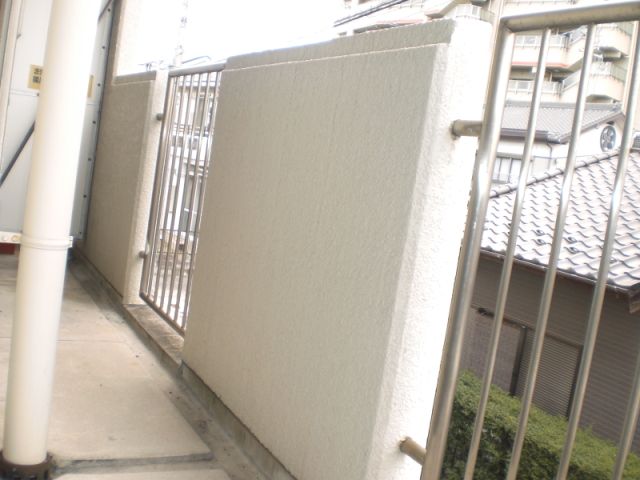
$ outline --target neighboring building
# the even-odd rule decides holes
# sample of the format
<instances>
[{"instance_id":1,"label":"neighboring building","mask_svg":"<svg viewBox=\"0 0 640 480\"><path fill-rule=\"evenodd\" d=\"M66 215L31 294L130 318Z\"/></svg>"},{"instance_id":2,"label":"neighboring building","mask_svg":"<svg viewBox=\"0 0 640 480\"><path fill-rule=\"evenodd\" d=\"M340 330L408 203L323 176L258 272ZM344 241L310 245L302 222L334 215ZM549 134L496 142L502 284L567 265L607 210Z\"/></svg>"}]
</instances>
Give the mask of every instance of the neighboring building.
<instances>
[{"instance_id":1,"label":"neighboring building","mask_svg":"<svg viewBox=\"0 0 640 480\"><path fill-rule=\"evenodd\" d=\"M617 23L596 26L595 39L595 55L590 74L587 100L591 102L623 102L626 94L627 67L634 31L632 23ZM551 36L542 99L547 101L575 102L586 37L586 26L572 31L555 31ZM533 32L517 35L508 94L511 100L531 100L534 80L541 38L541 34ZM505 2L504 14L524 13L549 7L551 2L542 0L525 2L515 0ZM553 1L553 8L584 3L577 0Z\"/></svg>"},{"instance_id":2,"label":"neighboring building","mask_svg":"<svg viewBox=\"0 0 640 480\"><path fill-rule=\"evenodd\" d=\"M619 146L627 88L627 66L635 32L632 22L600 25L596 27L594 58L590 74L583 136L578 147L578 156L593 155L612 150ZM556 31L551 36L542 99L543 104L538 123L531 173L537 174L554 167L561 167L566 159L586 37L586 26L568 31ZM445 0L390 0L382 1L345 0L345 11L350 14L335 23L339 34L343 35L399 26L445 17L471 17L493 22L498 11L504 14L515 14L550 8L560 8L578 4L582 0L536 0L474 1L467 3ZM508 183L517 180L524 148L524 141L541 40L540 32L527 32L516 36L512 66L508 88L502 139L493 178L496 183ZM640 114L636 123L640 126Z\"/></svg>"},{"instance_id":3,"label":"neighboring building","mask_svg":"<svg viewBox=\"0 0 640 480\"><path fill-rule=\"evenodd\" d=\"M491 20L492 14L482 7L487 3L486 0L480 0L462 4L455 0L344 0L345 16L335 22L336 33L340 36L365 32L426 22L436 18L451 17L459 18L466 17L487 20Z\"/></svg>"},{"instance_id":4,"label":"neighboring building","mask_svg":"<svg viewBox=\"0 0 640 480\"><path fill-rule=\"evenodd\" d=\"M618 158L616 154L603 154L580 162L576 170L557 279L533 403L552 414L568 415L583 345L594 281L598 270L612 187ZM605 299L581 423L592 428L596 434L618 442L637 360L637 347L640 341L640 250L640 154L633 153L630 160L628 177L616 237ZM530 181L524 206L513 273L504 320L494 383L512 394L521 395L526 379L534 331L551 244L562 178L562 170L554 170ZM499 280L515 195L514 187L504 186L493 190L482 245L483 249L476 285L463 365L481 375L484 369L484 359L492 325ZM640 448L640 431L636 430L634 447L637 452Z\"/></svg>"},{"instance_id":5,"label":"neighboring building","mask_svg":"<svg viewBox=\"0 0 640 480\"><path fill-rule=\"evenodd\" d=\"M535 175L556 167L563 167L567 157L574 113L574 104L562 103L542 103L539 110L532 156L530 174ZM621 103L588 103L585 108L581 137L576 154L580 158L613 151L620 146L624 121ZM493 175L494 183L516 183L519 175L530 110L530 102L508 101L505 108L502 126L501 140L498 147L498 155Z\"/></svg>"},{"instance_id":6,"label":"neighboring building","mask_svg":"<svg viewBox=\"0 0 640 480\"><path fill-rule=\"evenodd\" d=\"M473 1L466 3L448 0L345 0L345 17L336 22L339 34L358 33L372 30L428 21L436 18L469 16L491 21L502 8L502 15L525 13L537 10L567 7L588 2L584 0L537 0ZM624 102L627 90L627 65L634 35L633 23L623 23L600 25L596 28L595 45L595 58L591 69L588 91L588 102ZM575 102L586 37L586 26L574 30L553 32L550 43L542 100L548 102ZM541 38L537 31L517 35L508 94L509 100L531 100Z\"/></svg>"}]
</instances>

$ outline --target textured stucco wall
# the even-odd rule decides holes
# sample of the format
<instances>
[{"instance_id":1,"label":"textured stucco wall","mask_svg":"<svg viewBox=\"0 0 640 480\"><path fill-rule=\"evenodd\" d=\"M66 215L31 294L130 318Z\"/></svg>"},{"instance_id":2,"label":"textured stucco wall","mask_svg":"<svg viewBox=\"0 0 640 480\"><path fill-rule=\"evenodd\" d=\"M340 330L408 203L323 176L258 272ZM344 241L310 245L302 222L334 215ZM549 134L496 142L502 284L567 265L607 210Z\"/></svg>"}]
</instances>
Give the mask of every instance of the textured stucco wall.
<instances>
[{"instance_id":1,"label":"textured stucco wall","mask_svg":"<svg viewBox=\"0 0 640 480\"><path fill-rule=\"evenodd\" d=\"M346 38L323 45L231 59L222 79L213 150L183 359L296 477L307 480L346 479L416 479L420 468L398 452L398 443L406 434L423 443L426 439L464 219L476 140L452 138L449 129L453 119L479 117L484 94L490 29L486 23L445 21Z\"/></svg>"},{"instance_id":2,"label":"textured stucco wall","mask_svg":"<svg viewBox=\"0 0 640 480\"><path fill-rule=\"evenodd\" d=\"M167 75L152 73L117 78L107 88L104 97L93 179L86 238L80 246L89 260L123 297L123 303L140 303L138 293L143 260L137 255L144 247L161 124L154 116L161 111Z\"/></svg>"}]
</instances>

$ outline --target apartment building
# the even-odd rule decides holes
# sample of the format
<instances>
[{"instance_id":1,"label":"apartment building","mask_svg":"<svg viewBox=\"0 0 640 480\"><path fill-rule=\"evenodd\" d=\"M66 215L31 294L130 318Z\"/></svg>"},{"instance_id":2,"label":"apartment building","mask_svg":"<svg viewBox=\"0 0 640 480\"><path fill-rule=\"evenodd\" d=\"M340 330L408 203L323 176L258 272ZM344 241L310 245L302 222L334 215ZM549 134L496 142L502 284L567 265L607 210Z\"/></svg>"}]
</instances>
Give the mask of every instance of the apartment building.
<instances>
[{"instance_id":1,"label":"apartment building","mask_svg":"<svg viewBox=\"0 0 640 480\"><path fill-rule=\"evenodd\" d=\"M588 90L588 101L605 103L624 102L625 97L628 72L627 66L634 33L633 25L629 23L611 23L597 26L595 37L595 55L590 74ZM573 30L553 32L550 42L546 75L543 93L543 101L554 102L574 102L576 98L586 36L586 27ZM533 92L533 82L541 38L537 31L517 36L508 96L513 100L530 100ZM509 0L504 6L504 14L524 13L536 9L560 7L583 3L578 0Z\"/></svg>"},{"instance_id":2,"label":"apartment building","mask_svg":"<svg viewBox=\"0 0 640 480\"><path fill-rule=\"evenodd\" d=\"M489 6L497 0L478 0L461 2L457 0L344 0L344 16L335 22L336 32L341 36L388 28L415 24L446 17L452 18L471 17L492 21L494 8Z\"/></svg>"},{"instance_id":3,"label":"apartment building","mask_svg":"<svg viewBox=\"0 0 640 480\"><path fill-rule=\"evenodd\" d=\"M560 8L587 2L583 0L478 0L464 3L454 0L345 0L345 17L335 22L340 34L360 32L424 22L443 17L472 17L492 21L499 12L503 14L516 14L551 8ZM628 72L627 66L634 32L632 23L615 23L597 26L595 41L596 54L590 73L588 101L602 103L624 102ZM554 32L551 37L545 82L542 100L546 102L574 102L576 98L586 36L586 27L571 30ZM517 37L508 96L508 100L530 100L532 96L535 71L541 39L540 32L528 32Z\"/></svg>"},{"instance_id":4,"label":"apartment building","mask_svg":"<svg viewBox=\"0 0 640 480\"><path fill-rule=\"evenodd\" d=\"M595 55L589 76L587 101L590 120L585 120L579 155L593 155L619 148L621 136L620 126L624 117L624 105L629 83L628 63L635 33L632 22L597 25L595 33ZM339 34L358 33L445 18L471 17L493 22L499 16L556 8L562 8L587 2L587 0L474 0L470 2L463 0L345 0L345 11L348 15L336 22ZM530 173L535 174L564 165L567 152L566 142L557 141L563 131L570 131L573 108L577 95L586 39L586 26L569 30L557 30L551 34L542 97L545 107L542 112L561 112L557 118L550 116L539 126L534 156ZM508 102L503 123L503 133L498 150L498 160L493 178L496 183L513 182L519 174L525 136L513 138L513 130L525 130L529 112L526 107L532 98L537 64L541 43L541 32L532 31L517 35L507 96Z\"/></svg>"}]
</instances>

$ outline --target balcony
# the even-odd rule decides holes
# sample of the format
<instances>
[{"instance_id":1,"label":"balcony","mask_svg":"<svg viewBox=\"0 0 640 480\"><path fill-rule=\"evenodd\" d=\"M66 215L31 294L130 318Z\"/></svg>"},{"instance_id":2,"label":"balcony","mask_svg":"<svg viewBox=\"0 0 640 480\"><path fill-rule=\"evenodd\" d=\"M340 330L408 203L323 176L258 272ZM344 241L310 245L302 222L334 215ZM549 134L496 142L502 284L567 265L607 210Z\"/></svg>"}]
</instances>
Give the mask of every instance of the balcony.
<instances>
[{"instance_id":1,"label":"balcony","mask_svg":"<svg viewBox=\"0 0 640 480\"><path fill-rule=\"evenodd\" d=\"M534 81L530 80L509 80L508 95L509 100L529 100L533 93L534 85ZM542 101L560 101L562 90L562 84L559 82L545 81L543 85Z\"/></svg>"},{"instance_id":2,"label":"balcony","mask_svg":"<svg viewBox=\"0 0 640 480\"><path fill-rule=\"evenodd\" d=\"M522 66L532 67L537 65L541 40L541 36L536 34L529 34L525 35L519 35L516 37L514 54L512 63L515 67ZM547 64L548 68L566 68L567 59L567 50L569 42L569 36L557 34L550 37L550 41Z\"/></svg>"},{"instance_id":3,"label":"balcony","mask_svg":"<svg viewBox=\"0 0 640 480\"><path fill-rule=\"evenodd\" d=\"M613 63L599 61L601 62L593 62L590 74L588 89L588 97L589 101L621 101L624 96L624 86L627 74L626 70ZM562 101L574 101L577 95L578 85L581 71L578 71L566 78L562 83Z\"/></svg>"},{"instance_id":4,"label":"balcony","mask_svg":"<svg viewBox=\"0 0 640 480\"><path fill-rule=\"evenodd\" d=\"M73 279L67 302L59 346L64 388L58 387L51 432L68 431L50 446L95 448L89 456L67 448L68 468L125 473L128 479L258 480L262 478L243 458L204 409L236 418L229 431L271 479L418 479L418 468L398 453L398 443L408 435L431 447L413 458L445 450L449 409L463 341L474 285L495 289L494 256L478 264L484 214L469 217L471 229L462 232L467 212L490 196L480 188L491 164L481 158L499 142L501 90L484 101L486 68L491 63L490 30L484 23L447 21L342 39L335 42L234 57L226 65L224 89L217 93L208 68L108 78L99 134L86 235L74 250L89 262L118 305L109 309L104 292L71 264ZM154 255L162 261L162 287L170 285L159 305L180 312L182 274L195 263L191 237L164 232L178 226L188 234L200 227L197 266L185 282L194 289L188 316L183 322L184 344L166 324L164 331L149 318L138 321L174 349L178 362L167 351L151 356L118 316L151 309L139 297ZM536 379L527 372L548 371L544 332L531 339L539 299L523 298L526 328L507 326L518 361L506 366L524 373L510 376L526 410L536 398L527 394ZM571 312L580 321L585 296L573 295L585 285L557 282L568 289L557 296L575 301L549 322L552 342ZM480 118L486 103L483 142L451 136L452 118ZM540 271L526 264L514 276L526 292L539 292ZM611 382L626 388L634 372L605 365L605 378L623 372ZM113 45L126 45L135 21L115 25ZM534 83L527 79L510 83L513 94L531 95ZM620 363L627 367L637 355L637 335L626 335L632 345ZM541 87L546 96L561 96L562 84L547 81ZM609 65L588 74L606 79L622 75ZM570 342L569 359L580 349L581 322ZM489 313L496 291L483 291L483 313ZM509 67L508 60L494 77L504 88ZM479 150L475 187L467 196L473 177L472 159ZM518 161L506 159L504 175L513 175ZM576 378L574 366L559 373L572 384ZM422 471L435 479L443 469L428 465ZM212 162L210 170L199 165L201 149ZM606 409L622 415L624 406L605 404ZM202 217L192 218L195 204L202 207ZM554 361L550 373L558 373L563 362ZM536 452L525 451L523 458L536 460ZM511 225L493 222L505 234ZM12 294L0 291L0 306ZM178 469L186 463L192 472L183 475ZM65 125L50 122L57 134ZM524 437L526 425L513 432ZM536 236L548 238L551 227ZM0 276L15 282L12 272ZM156 363L167 363L168 375ZM615 329L609 338L623 337ZM212 126L206 136L201 125ZM627 305L613 304L612 312Z\"/></svg>"},{"instance_id":5,"label":"balcony","mask_svg":"<svg viewBox=\"0 0 640 480\"><path fill-rule=\"evenodd\" d=\"M617 24L614 23L597 26L595 44L598 51L607 59L617 59L630 54L631 50L631 39L633 32L633 28L632 24L626 23L621 23Z\"/></svg>"},{"instance_id":6,"label":"balcony","mask_svg":"<svg viewBox=\"0 0 640 480\"><path fill-rule=\"evenodd\" d=\"M529 12L533 10L538 10L552 8L558 8L572 5L576 3L571 0L512 0L505 2L504 9L504 13L508 15Z\"/></svg>"},{"instance_id":7,"label":"balcony","mask_svg":"<svg viewBox=\"0 0 640 480\"><path fill-rule=\"evenodd\" d=\"M580 28L568 34L551 35L548 55L547 68L555 69L576 70L582 62L586 32L586 28ZM631 47L631 37L633 33L633 26L628 23L612 23L600 25L596 28L595 51L606 61L614 61L629 55ZM517 35L513 59L513 66L520 66L533 67L537 64L541 38L538 34Z\"/></svg>"}]
</instances>

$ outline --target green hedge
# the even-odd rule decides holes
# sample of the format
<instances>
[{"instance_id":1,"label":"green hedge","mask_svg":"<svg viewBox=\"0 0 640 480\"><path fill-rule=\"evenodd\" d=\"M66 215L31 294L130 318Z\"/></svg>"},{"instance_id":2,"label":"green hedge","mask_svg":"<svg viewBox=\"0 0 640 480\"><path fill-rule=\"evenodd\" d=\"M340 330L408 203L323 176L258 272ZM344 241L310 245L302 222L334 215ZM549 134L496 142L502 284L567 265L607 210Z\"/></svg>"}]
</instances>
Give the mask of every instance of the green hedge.
<instances>
[{"instance_id":1,"label":"green hedge","mask_svg":"<svg viewBox=\"0 0 640 480\"><path fill-rule=\"evenodd\" d=\"M521 404L520 400L495 387L491 390L474 480L495 480L505 477ZM554 480L567 428L567 419L550 415L533 406L530 416L519 469L518 480ZM462 479L479 399L480 380L471 373L464 372L459 379L442 477L448 480ZM612 474L617 448L613 443L600 439L587 430L582 429L578 432L568 478L575 480L609 480ZM640 458L632 454L628 459L624 477L625 480L640 479Z\"/></svg>"}]
</instances>

